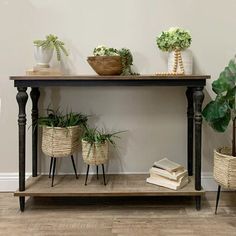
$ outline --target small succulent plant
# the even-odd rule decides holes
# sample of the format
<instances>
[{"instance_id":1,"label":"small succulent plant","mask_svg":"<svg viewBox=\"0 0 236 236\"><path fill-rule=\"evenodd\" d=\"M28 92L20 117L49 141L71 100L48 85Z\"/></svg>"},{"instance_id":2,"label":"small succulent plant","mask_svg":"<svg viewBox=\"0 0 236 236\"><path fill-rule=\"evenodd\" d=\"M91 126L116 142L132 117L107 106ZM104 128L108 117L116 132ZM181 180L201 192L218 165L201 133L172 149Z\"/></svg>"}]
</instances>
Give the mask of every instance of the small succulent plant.
<instances>
[{"instance_id":1,"label":"small succulent plant","mask_svg":"<svg viewBox=\"0 0 236 236\"><path fill-rule=\"evenodd\" d=\"M57 36L50 34L51 35L47 35L45 40L36 40L33 42L35 46L45 48L43 49L50 48L55 48L56 53L57 57L58 62L59 61L61 60L61 56L62 52L67 56L68 56L68 53L64 46L65 45L64 42L60 41Z\"/></svg>"}]
</instances>

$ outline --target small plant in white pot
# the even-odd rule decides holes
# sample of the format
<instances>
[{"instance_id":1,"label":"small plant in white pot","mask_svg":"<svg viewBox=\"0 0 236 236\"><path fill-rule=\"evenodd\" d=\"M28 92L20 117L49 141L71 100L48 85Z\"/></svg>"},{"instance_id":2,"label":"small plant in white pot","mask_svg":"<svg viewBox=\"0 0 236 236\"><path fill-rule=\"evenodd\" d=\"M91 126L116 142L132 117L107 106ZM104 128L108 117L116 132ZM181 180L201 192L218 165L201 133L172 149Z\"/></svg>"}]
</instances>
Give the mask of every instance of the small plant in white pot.
<instances>
[{"instance_id":1,"label":"small plant in white pot","mask_svg":"<svg viewBox=\"0 0 236 236\"><path fill-rule=\"evenodd\" d=\"M60 41L57 36L50 34L51 35L47 35L45 40L36 40L33 42L35 47L34 53L36 62L38 67L48 68L53 55L54 49L55 49L58 62L59 60L60 62L63 52L67 57L68 55L68 53L66 49L65 50L64 42Z\"/></svg>"},{"instance_id":2,"label":"small plant in white pot","mask_svg":"<svg viewBox=\"0 0 236 236\"><path fill-rule=\"evenodd\" d=\"M157 38L156 42L158 47L161 51L168 52L169 52L168 63L168 72L172 73L188 74L192 74L192 69L193 63L192 54L190 50L186 49L190 47L192 39L190 34L189 31L179 28L175 27L177 28L171 28L167 31L163 31Z\"/></svg>"},{"instance_id":3,"label":"small plant in white pot","mask_svg":"<svg viewBox=\"0 0 236 236\"><path fill-rule=\"evenodd\" d=\"M120 137L116 135L122 132L108 133L104 132L106 131L100 131L95 128L87 128L83 134L82 137L82 154L84 162L87 164L87 172L86 176L85 185L87 185L87 181L90 165L95 165L97 168L97 179L98 177L98 165L102 165L103 175L104 185L106 185L105 176L104 165L108 160L109 143L113 145L115 145L113 138L118 138Z\"/></svg>"},{"instance_id":4,"label":"small plant in white pot","mask_svg":"<svg viewBox=\"0 0 236 236\"><path fill-rule=\"evenodd\" d=\"M217 212L217 208L220 194L221 186L222 186L228 189L232 189L236 190L236 125L236 67L235 58L229 62L227 67L220 74L219 78L212 83L212 89L216 94L216 98L208 104L207 104L202 113L204 118L215 131L220 132L225 132L232 120L232 147L221 147L214 151L214 179L219 183L217 198L215 214Z\"/></svg>"}]
</instances>

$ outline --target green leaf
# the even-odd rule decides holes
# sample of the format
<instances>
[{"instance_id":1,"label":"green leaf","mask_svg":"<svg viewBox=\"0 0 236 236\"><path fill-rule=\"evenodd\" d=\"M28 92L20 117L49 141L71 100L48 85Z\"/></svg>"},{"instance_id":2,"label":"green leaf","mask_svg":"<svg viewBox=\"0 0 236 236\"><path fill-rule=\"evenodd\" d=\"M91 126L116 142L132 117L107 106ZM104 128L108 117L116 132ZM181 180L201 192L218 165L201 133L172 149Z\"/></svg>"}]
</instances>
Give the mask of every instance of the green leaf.
<instances>
[{"instance_id":1,"label":"green leaf","mask_svg":"<svg viewBox=\"0 0 236 236\"><path fill-rule=\"evenodd\" d=\"M226 115L230 110L229 106L228 106L227 102L223 101L215 100L217 101L211 101L204 109L202 113L203 116L207 122L211 122L215 120L217 120L226 116Z\"/></svg>"},{"instance_id":2,"label":"green leaf","mask_svg":"<svg viewBox=\"0 0 236 236\"><path fill-rule=\"evenodd\" d=\"M224 117L220 118L209 123L210 125L215 131L220 132L225 132L225 131L227 128L231 119L231 115L229 111Z\"/></svg>"},{"instance_id":3,"label":"green leaf","mask_svg":"<svg viewBox=\"0 0 236 236\"><path fill-rule=\"evenodd\" d=\"M234 88L235 87L236 77L236 65L233 59L228 63L230 64L226 67L225 68L223 72L221 72L219 78L212 83L212 87L213 91L217 94L219 94L223 92L227 91Z\"/></svg>"}]
</instances>

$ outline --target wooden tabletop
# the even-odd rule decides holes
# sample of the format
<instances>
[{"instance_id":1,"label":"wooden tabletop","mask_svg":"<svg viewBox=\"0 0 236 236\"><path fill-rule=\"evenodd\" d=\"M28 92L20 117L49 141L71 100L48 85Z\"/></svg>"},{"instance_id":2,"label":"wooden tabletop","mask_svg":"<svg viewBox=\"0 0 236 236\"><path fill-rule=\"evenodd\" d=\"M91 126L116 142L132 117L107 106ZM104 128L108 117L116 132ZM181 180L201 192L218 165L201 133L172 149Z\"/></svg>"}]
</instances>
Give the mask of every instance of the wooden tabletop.
<instances>
[{"instance_id":1,"label":"wooden tabletop","mask_svg":"<svg viewBox=\"0 0 236 236\"><path fill-rule=\"evenodd\" d=\"M165 79L163 80L178 79L187 80L192 79L196 79L200 80L205 79L209 79L211 75L181 75L171 76L149 75L145 75L125 76L108 76L88 75L73 75L53 76L34 76L22 75L20 76L10 76L10 80L99 80L97 81L106 80L150 80L150 79L154 80Z\"/></svg>"},{"instance_id":2,"label":"wooden tabletop","mask_svg":"<svg viewBox=\"0 0 236 236\"><path fill-rule=\"evenodd\" d=\"M14 87L38 87L73 86L176 86L199 87L204 87L206 83L206 79L210 79L210 75L189 75L167 76L146 75L132 76L108 76L86 75L79 75L49 76L28 76L11 76L10 79L14 81Z\"/></svg>"}]
</instances>

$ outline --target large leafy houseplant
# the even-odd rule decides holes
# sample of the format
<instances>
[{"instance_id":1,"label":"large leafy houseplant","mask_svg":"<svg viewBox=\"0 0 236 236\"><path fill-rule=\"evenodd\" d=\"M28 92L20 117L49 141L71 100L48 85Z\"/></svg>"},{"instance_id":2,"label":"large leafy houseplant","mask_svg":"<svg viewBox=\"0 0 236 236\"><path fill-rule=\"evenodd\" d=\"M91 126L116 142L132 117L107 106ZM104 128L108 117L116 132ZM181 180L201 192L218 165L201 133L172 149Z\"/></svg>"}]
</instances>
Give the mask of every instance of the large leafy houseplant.
<instances>
[{"instance_id":1,"label":"large leafy houseplant","mask_svg":"<svg viewBox=\"0 0 236 236\"><path fill-rule=\"evenodd\" d=\"M235 132L236 106L236 100L235 102L236 96L236 67L235 58L230 60L229 64L225 68L220 74L219 78L212 83L212 89L216 95L216 98L208 104L207 104L202 113L205 119L215 131L221 132L225 132L231 120L233 124L232 133L232 156L236 156L236 147Z\"/></svg>"}]
</instances>

